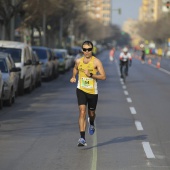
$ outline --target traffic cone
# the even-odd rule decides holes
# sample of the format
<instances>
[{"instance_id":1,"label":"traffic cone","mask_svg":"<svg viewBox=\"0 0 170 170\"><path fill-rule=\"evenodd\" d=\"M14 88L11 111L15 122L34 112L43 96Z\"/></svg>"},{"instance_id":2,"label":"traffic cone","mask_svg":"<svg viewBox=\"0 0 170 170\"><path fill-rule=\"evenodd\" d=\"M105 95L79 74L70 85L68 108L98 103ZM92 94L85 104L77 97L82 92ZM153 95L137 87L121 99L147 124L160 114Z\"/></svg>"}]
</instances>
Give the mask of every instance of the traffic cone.
<instances>
[{"instance_id":1,"label":"traffic cone","mask_svg":"<svg viewBox=\"0 0 170 170\"><path fill-rule=\"evenodd\" d=\"M152 60L150 58L148 61L148 64L151 64L152 62Z\"/></svg>"},{"instance_id":2,"label":"traffic cone","mask_svg":"<svg viewBox=\"0 0 170 170\"><path fill-rule=\"evenodd\" d=\"M157 62L156 66L159 70L160 66L160 62Z\"/></svg>"}]
</instances>

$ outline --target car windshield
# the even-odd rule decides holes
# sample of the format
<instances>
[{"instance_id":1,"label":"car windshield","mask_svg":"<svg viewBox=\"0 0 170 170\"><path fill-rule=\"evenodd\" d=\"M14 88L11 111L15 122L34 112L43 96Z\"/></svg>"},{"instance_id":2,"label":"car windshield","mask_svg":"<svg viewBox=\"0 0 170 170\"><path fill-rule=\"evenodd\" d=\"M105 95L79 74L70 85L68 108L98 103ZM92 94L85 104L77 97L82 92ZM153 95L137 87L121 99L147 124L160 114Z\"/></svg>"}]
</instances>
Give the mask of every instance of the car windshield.
<instances>
[{"instance_id":1,"label":"car windshield","mask_svg":"<svg viewBox=\"0 0 170 170\"><path fill-rule=\"evenodd\" d=\"M2 73L8 73L7 65L6 64L5 59L0 59L0 69Z\"/></svg>"},{"instance_id":2,"label":"car windshield","mask_svg":"<svg viewBox=\"0 0 170 170\"><path fill-rule=\"evenodd\" d=\"M57 52L55 53L57 58L58 59L63 59L63 54L61 52Z\"/></svg>"},{"instance_id":3,"label":"car windshield","mask_svg":"<svg viewBox=\"0 0 170 170\"><path fill-rule=\"evenodd\" d=\"M47 59L47 51L43 49L37 49L33 48L33 52L34 50L37 54L40 60L41 59Z\"/></svg>"},{"instance_id":4,"label":"car windshield","mask_svg":"<svg viewBox=\"0 0 170 170\"><path fill-rule=\"evenodd\" d=\"M5 52L10 54L15 63L20 62L21 62L21 49L12 48L8 48L0 47L0 52Z\"/></svg>"}]
</instances>

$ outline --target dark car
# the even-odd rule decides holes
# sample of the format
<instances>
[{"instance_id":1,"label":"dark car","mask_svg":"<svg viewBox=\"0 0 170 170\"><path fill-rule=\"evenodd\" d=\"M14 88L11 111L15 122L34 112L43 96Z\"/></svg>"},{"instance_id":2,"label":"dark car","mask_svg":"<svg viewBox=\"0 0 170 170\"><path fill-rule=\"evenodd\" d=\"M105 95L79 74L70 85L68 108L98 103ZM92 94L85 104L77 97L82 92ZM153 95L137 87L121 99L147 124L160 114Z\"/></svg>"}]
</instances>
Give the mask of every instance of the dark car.
<instances>
[{"instance_id":1,"label":"dark car","mask_svg":"<svg viewBox=\"0 0 170 170\"><path fill-rule=\"evenodd\" d=\"M32 50L35 51L38 56L40 61L42 65L41 70L41 74L42 78L47 79L49 79L53 77L53 64L51 56L48 48L47 47L33 46L32 45Z\"/></svg>"}]
</instances>

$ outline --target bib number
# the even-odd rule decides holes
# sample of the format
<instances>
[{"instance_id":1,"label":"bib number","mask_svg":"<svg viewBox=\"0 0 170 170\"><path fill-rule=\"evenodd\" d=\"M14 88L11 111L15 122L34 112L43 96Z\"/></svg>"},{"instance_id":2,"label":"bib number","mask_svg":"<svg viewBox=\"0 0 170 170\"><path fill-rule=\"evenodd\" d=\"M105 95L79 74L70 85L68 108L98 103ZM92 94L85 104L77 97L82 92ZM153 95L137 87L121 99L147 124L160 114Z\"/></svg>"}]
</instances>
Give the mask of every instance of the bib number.
<instances>
[{"instance_id":1,"label":"bib number","mask_svg":"<svg viewBox=\"0 0 170 170\"><path fill-rule=\"evenodd\" d=\"M81 82L81 87L89 89L92 89L93 87L93 79L91 78L82 77Z\"/></svg>"}]
</instances>

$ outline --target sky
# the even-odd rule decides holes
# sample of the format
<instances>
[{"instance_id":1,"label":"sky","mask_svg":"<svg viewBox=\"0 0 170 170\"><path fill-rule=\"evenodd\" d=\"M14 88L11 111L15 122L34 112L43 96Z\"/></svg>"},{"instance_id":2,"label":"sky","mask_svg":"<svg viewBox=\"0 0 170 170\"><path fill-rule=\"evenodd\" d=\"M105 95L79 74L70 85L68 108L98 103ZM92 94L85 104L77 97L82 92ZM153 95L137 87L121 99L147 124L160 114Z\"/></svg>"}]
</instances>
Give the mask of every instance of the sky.
<instances>
[{"instance_id":1,"label":"sky","mask_svg":"<svg viewBox=\"0 0 170 170\"><path fill-rule=\"evenodd\" d=\"M112 0L112 23L120 26L121 28L123 25L124 21L125 21L130 18L133 19L138 19L139 13L139 8L142 4L142 0ZM117 8L121 8L122 13L121 14L120 16L117 11L114 11L114 9L119 9Z\"/></svg>"}]
</instances>

